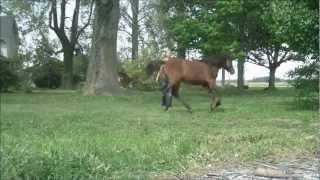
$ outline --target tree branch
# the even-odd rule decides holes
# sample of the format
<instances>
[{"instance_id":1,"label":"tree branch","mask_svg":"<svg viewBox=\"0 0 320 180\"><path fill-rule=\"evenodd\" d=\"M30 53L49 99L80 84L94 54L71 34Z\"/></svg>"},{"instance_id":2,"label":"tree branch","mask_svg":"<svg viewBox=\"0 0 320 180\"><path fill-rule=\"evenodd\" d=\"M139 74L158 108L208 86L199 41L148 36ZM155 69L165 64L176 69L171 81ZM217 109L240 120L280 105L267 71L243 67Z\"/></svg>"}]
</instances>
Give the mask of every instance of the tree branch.
<instances>
[{"instance_id":1,"label":"tree branch","mask_svg":"<svg viewBox=\"0 0 320 180\"><path fill-rule=\"evenodd\" d=\"M52 9L51 9L53 13L53 17L54 29L59 29L57 17L57 11L56 0L51 0L52 4Z\"/></svg>"},{"instance_id":2,"label":"tree branch","mask_svg":"<svg viewBox=\"0 0 320 180\"><path fill-rule=\"evenodd\" d=\"M140 22L145 19L148 15L149 14L144 14L145 15L138 19L138 22Z\"/></svg>"},{"instance_id":3,"label":"tree branch","mask_svg":"<svg viewBox=\"0 0 320 180\"><path fill-rule=\"evenodd\" d=\"M122 31L126 33L132 38L132 33L131 33L124 28L120 27L119 26L119 31Z\"/></svg>"},{"instance_id":4,"label":"tree branch","mask_svg":"<svg viewBox=\"0 0 320 180\"><path fill-rule=\"evenodd\" d=\"M268 68L270 67L268 66L266 66L265 63L262 62L266 61L261 57L261 53L259 50L259 54L258 54L251 52L249 53L247 57L249 61L250 62L254 64ZM251 55L254 57L249 56Z\"/></svg>"},{"instance_id":5,"label":"tree branch","mask_svg":"<svg viewBox=\"0 0 320 180\"><path fill-rule=\"evenodd\" d=\"M280 59L278 63L277 61L277 66L278 66L282 63L288 60L287 57L287 55L289 51L287 50L286 49L284 54Z\"/></svg>"},{"instance_id":6,"label":"tree branch","mask_svg":"<svg viewBox=\"0 0 320 180\"><path fill-rule=\"evenodd\" d=\"M66 0L62 0L61 3L61 10L60 25L60 29L64 29L65 23L65 12Z\"/></svg>"},{"instance_id":7,"label":"tree branch","mask_svg":"<svg viewBox=\"0 0 320 180\"><path fill-rule=\"evenodd\" d=\"M53 14L52 9L51 7L49 14L49 28L53 30L54 30L54 27L52 25L52 12Z\"/></svg>"},{"instance_id":8,"label":"tree branch","mask_svg":"<svg viewBox=\"0 0 320 180\"><path fill-rule=\"evenodd\" d=\"M74 47L77 40L76 37L77 39L78 30L77 32L78 28L79 13L80 5L80 0L76 0L75 8L74 11L72 21L72 25L70 31L71 29L70 36L70 44L73 48Z\"/></svg>"},{"instance_id":9,"label":"tree branch","mask_svg":"<svg viewBox=\"0 0 320 180\"><path fill-rule=\"evenodd\" d=\"M90 6L90 10L88 20L86 24L80 29L77 35L76 39L79 39L79 37L90 24L92 14L93 10L93 8L94 0L91 0Z\"/></svg>"},{"instance_id":10,"label":"tree branch","mask_svg":"<svg viewBox=\"0 0 320 180\"><path fill-rule=\"evenodd\" d=\"M54 52L55 55L62 53L63 53L63 49L61 49L59 50Z\"/></svg>"},{"instance_id":11,"label":"tree branch","mask_svg":"<svg viewBox=\"0 0 320 180\"><path fill-rule=\"evenodd\" d=\"M263 63L259 62L252 58L248 56L247 58L249 61L247 62L254 64L261 66L262 66L269 69L269 66L267 66Z\"/></svg>"},{"instance_id":12,"label":"tree branch","mask_svg":"<svg viewBox=\"0 0 320 180\"><path fill-rule=\"evenodd\" d=\"M130 26L132 26L133 18L128 14L127 10L126 10L123 8L121 8L121 15L124 19L129 25Z\"/></svg>"}]
</instances>

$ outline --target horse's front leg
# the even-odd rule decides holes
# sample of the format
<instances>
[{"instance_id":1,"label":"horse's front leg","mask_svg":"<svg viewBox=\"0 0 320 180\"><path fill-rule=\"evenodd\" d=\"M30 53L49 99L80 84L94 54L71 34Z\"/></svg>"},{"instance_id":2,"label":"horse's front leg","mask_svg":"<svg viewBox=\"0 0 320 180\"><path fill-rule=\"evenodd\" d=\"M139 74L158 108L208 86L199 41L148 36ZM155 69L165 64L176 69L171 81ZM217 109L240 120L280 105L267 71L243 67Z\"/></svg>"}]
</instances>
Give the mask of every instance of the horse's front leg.
<instances>
[{"instance_id":1,"label":"horse's front leg","mask_svg":"<svg viewBox=\"0 0 320 180\"><path fill-rule=\"evenodd\" d=\"M210 110L211 112L220 105L221 105L221 102L219 97L218 96L217 90L215 89L213 89L209 88L209 92L211 100L210 106Z\"/></svg>"},{"instance_id":2,"label":"horse's front leg","mask_svg":"<svg viewBox=\"0 0 320 180\"><path fill-rule=\"evenodd\" d=\"M172 88L170 87L168 87L163 94L163 101L162 103L165 107L166 112L169 108L170 107L172 106Z\"/></svg>"},{"instance_id":3,"label":"horse's front leg","mask_svg":"<svg viewBox=\"0 0 320 180\"><path fill-rule=\"evenodd\" d=\"M184 107L188 110L188 112L192 113L192 110L190 106L182 99L181 98L179 94L179 90L180 84L176 84L178 85L173 86L172 94L178 101L182 103Z\"/></svg>"},{"instance_id":4,"label":"horse's front leg","mask_svg":"<svg viewBox=\"0 0 320 180\"><path fill-rule=\"evenodd\" d=\"M220 105L221 105L221 103L220 99L217 95L217 92L214 90L210 90L209 92L211 96L210 110L211 112Z\"/></svg>"},{"instance_id":5,"label":"horse's front leg","mask_svg":"<svg viewBox=\"0 0 320 180\"><path fill-rule=\"evenodd\" d=\"M218 96L216 83L216 79L214 78L209 80L208 81L208 88L211 100L210 106L210 110L211 112L217 107L222 104L221 103L221 102Z\"/></svg>"}]
</instances>

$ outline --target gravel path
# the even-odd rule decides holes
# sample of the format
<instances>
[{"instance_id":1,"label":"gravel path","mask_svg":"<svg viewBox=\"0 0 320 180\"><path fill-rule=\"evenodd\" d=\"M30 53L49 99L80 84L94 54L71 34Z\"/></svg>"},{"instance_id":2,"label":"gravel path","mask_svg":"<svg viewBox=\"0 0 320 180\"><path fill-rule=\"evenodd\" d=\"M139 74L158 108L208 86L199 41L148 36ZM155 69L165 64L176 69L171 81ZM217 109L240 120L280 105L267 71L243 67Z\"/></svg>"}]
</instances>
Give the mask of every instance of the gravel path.
<instances>
[{"instance_id":1,"label":"gravel path","mask_svg":"<svg viewBox=\"0 0 320 180\"><path fill-rule=\"evenodd\" d=\"M247 167L229 168L216 171L211 169L207 170L207 173L201 176L187 175L181 177L177 177L177 179L189 180L268 180L272 179L279 180L283 179L290 180L320 180L320 173L319 175L320 167L319 160L295 160L297 161L282 162L274 164L258 162L253 165ZM265 177L256 175L258 168L264 170L269 169L278 171L283 172L284 176L280 177Z\"/></svg>"},{"instance_id":2,"label":"gravel path","mask_svg":"<svg viewBox=\"0 0 320 180\"><path fill-rule=\"evenodd\" d=\"M312 159L314 160L306 159L298 159L300 160L286 161L276 163L272 163L258 162L248 165L230 168L229 167L224 169L222 168L217 169L209 168L200 172L188 172L184 175L179 176L177 175L161 175L154 178L157 180L320 180L320 159ZM274 170L282 173L283 177L273 177L257 176L257 169L263 170L268 169Z\"/></svg>"}]
</instances>

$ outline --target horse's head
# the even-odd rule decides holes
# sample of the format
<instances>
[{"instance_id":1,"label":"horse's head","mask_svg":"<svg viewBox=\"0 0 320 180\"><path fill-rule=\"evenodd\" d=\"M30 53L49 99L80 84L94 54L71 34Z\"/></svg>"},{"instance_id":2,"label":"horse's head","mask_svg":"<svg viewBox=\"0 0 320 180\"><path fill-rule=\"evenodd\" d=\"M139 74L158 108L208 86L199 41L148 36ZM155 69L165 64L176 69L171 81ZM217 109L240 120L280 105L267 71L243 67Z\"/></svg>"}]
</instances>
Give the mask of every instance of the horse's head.
<instances>
[{"instance_id":1,"label":"horse's head","mask_svg":"<svg viewBox=\"0 0 320 180\"><path fill-rule=\"evenodd\" d=\"M235 72L234 68L233 67L232 60L230 59L226 59L224 64L223 68L229 72L230 74L234 74Z\"/></svg>"}]
</instances>

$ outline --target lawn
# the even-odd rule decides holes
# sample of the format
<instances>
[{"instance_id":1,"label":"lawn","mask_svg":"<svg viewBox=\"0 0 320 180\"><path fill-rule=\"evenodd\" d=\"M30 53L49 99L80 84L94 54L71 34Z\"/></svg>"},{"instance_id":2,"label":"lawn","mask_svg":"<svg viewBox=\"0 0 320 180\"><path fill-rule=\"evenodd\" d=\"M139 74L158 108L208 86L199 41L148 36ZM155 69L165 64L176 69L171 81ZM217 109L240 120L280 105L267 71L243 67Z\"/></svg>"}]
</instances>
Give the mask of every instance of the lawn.
<instances>
[{"instance_id":1,"label":"lawn","mask_svg":"<svg viewBox=\"0 0 320 180\"><path fill-rule=\"evenodd\" d=\"M214 113L209 113L209 100L206 91L195 88L183 87L181 96L190 104L194 112L190 115L182 105L175 101L173 108L165 113L160 107L160 92L130 92L127 96L109 97L97 97L83 96L77 91L40 91L29 94L19 93L1 94L1 169L2 179L151 179L153 174L168 172L180 174L197 167L205 167L209 165L249 163L258 160L273 160L294 159L300 157L313 158L319 142L317 138L319 129L318 112L295 109L291 104L294 94L293 89L283 88L273 91L265 91L261 89L252 89L240 92L233 90L220 91L222 98L222 105Z\"/></svg>"}]
</instances>

